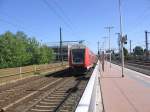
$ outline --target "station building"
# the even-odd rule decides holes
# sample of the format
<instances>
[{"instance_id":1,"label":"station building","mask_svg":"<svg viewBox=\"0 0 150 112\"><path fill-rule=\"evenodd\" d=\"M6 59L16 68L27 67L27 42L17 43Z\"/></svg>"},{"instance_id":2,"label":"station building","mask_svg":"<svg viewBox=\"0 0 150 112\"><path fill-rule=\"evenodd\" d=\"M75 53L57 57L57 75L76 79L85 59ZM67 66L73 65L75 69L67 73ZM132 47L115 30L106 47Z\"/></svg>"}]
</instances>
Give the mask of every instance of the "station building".
<instances>
[{"instance_id":1,"label":"station building","mask_svg":"<svg viewBox=\"0 0 150 112\"><path fill-rule=\"evenodd\" d=\"M68 61L68 57L69 53L70 45L66 44L68 45L62 45L62 54L60 55L60 45L56 45L48 46L53 50L55 57L56 62L57 61L61 60L60 57L61 59L61 55L63 56L62 57L64 61Z\"/></svg>"}]
</instances>

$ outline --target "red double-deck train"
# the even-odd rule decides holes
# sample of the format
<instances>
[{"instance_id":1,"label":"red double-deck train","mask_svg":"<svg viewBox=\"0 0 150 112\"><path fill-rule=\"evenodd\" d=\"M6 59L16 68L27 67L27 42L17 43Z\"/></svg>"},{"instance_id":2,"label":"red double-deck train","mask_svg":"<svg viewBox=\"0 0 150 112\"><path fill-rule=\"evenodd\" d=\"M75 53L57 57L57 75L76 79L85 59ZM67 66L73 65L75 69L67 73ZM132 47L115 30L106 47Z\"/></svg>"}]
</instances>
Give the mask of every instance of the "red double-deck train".
<instances>
[{"instance_id":1,"label":"red double-deck train","mask_svg":"<svg viewBox=\"0 0 150 112\"><path fill-rule=\"evenodd\" d=\"M84 45L82 44L75 44L77 45L73 45L70 50L69 57L69 65L71 69L78 70L87 70L94 66L94 64L96 61L96 55L91 51L89 51L91 50Z\"/></svg>"}]
</instances>

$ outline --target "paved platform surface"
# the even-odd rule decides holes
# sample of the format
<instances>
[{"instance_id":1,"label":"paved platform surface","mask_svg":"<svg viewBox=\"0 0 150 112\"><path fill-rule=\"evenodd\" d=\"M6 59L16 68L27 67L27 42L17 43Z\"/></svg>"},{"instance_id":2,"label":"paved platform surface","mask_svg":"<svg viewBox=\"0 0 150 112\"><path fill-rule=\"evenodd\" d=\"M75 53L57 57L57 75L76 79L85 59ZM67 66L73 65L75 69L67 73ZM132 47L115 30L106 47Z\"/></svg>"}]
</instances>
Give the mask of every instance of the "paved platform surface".
<instances>
[{"instance_id":1,"label":"paved platform surface","mask_svg":"<svg viewBox=\"0 0 150 112\"><path fill-rule=\"evenodd\" d=\"M105 65L105 71L101 73L100 79L102 92L104 107L105 112L150 112L150 77L140 73L133 71L134 70L125 69L124 73L125 77L123 79L121 76L121 67L117 65L111 64L111 70L108 62L106 62Z\"/></svg>"}]
</instances>

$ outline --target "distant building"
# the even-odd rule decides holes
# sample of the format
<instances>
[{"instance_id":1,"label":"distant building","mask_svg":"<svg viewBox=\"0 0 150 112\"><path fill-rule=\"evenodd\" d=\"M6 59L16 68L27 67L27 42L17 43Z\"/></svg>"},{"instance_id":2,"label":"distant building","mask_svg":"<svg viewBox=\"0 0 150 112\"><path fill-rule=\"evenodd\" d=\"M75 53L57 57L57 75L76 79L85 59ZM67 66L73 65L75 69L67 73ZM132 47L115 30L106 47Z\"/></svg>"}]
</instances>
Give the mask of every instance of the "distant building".
<instances>
[{"instance_id":1,"label":"distant building","mask_svg":"<svg viewBox=\"0 0 150 112\"><path fill-rule=\"evenodd\" d=\"M68 58L70 46L68 45L62 45L62 57L64 61L68 61ZM53 48L54 54L56 58L55 59L57 60L55 61L61 60L60 57L61 59L60 52L60 46L59 45L55 45L53 46L49 46L52 50Z\"/></svg>"}]
</instances>

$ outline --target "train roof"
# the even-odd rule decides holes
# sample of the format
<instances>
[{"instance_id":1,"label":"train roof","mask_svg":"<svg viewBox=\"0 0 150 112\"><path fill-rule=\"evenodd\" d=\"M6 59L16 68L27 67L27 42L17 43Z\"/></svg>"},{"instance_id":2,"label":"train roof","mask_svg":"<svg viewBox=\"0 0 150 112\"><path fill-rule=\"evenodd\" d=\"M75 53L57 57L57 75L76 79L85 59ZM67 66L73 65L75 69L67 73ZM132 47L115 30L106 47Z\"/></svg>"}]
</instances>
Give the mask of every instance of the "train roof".
<instances>
[{"instance_id":1,"label":"train roof","mask_svg":"<svg viewBox=\"0 0 150 112\"><path fill-rule=\"evenodd\" d=\"M71 46L71 49L85 49L87 47L85 45L81 44L75 44Z\"/></svg>"}]
</instances>

